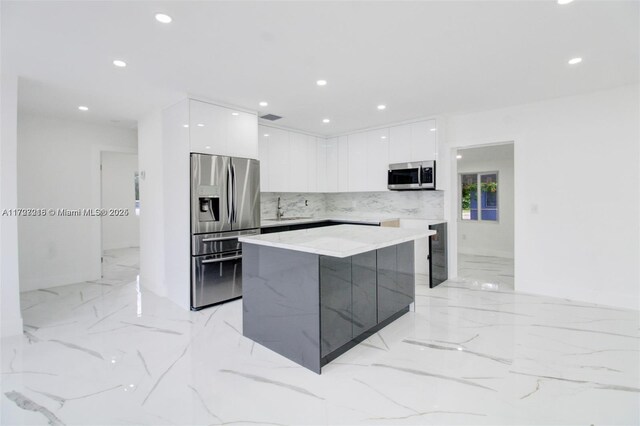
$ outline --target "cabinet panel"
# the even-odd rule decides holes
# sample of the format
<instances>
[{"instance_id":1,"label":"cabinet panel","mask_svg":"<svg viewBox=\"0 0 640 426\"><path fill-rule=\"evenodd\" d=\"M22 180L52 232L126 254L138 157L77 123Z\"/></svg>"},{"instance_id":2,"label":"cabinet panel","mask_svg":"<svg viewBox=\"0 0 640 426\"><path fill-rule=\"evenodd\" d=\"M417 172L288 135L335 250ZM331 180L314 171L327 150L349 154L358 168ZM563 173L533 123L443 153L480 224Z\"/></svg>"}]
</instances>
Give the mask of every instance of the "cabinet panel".
<instances>
[{"instance_id":1,"label":"cabinet panel","mask_svg":"<svg viewBox=\"0 0 640 426\"><path fill-rule=\"evenodd\" d=\"M227 143L228 137L228 120L230 116L230 112L228 109L200 101L189 100L190 116L188 125L190 133L190 148L191 152L205 153L215 155L229 155Z\"/></svg>"},{"instance_id":2,"label":"cabinet panel","mask_svg":"<svg viewBox=\"0 0 640 426\"><path fill-rule=\"evenodd\" d=\"M325 174L323 179L324 183L324 188L323 192L338 192L338 168L339 164L338 155L338 138L332 138L324 141L326 158L325 159Z\"/></svg>"},{"instance_id":3,"label":"cabinet panel","mask_svg":"<svg viewBox=\"0 0 640 426\"><path fill-rule=\"evenodd\" d=\"M349 192L349 175L348 171L349 163L349 157L348 136L343 136L338 138L338 180L337 184L338 188L338 192Z\"/></svg>"},{"instance_id":4,"label":"cabinet panel","mask_svg":"<svg viewBox=\"0 0 640 426\"><path fill-rule=\"evenodd\" d=\"M320 316L321 356L323 357L349 342L352 338L352 310L351 277L351 258L342 259L328 256L320 256Z\"/></svg>"},{"instance_id":5,"label":"cabinet panel","mask_svg":"<svg viewBox=\"0 0 640 426\"><path fill-rule=\"evenodd\" d=\"M327 146L326 139L318 138L316 146L316 170L317 192L327 192L327 179L326 175L327 169Z\"/></svg>"},{"instance_id":6,"label":"cabinet panel","mask_svg":"<svg viewBox=\"0 0 640 426\"><path fill-rule=\"evenodd\" d=\"M366 173L367 179L366 186L366 190L371 191L387 191L387 179L389 160L388 156L389 148L389 144L388 140L389 134L388 128L371 131L366 133Z\"/></svg>"},{"instance_id":7,"label":"cabinet panel","mask_svg":"<svg viewBox=\"0 0 640 426\"><path fill-rule=\"evenodd\" d=\"M258 123L256 115L239 111L233 111L229 110L228 125L228 143L227 150L231 156L246 158L258 158L258 140L257 127Z\"/></svg>"},{"instance_id":8,"label":"cabinet panel","mask_svg":"<svg viewBox=\"0 0 640 426\"><path fill-rule=\"evenodd\" d=\"M370 251L352 257L352 293L353 301L352 305L353 313L353 337L356 337L377 324L377 292L376 251Z\"/></svg>"},{"instance_id":9,"label":"cabinet panel","mask_svg":"<svg viewBox=\"0 0 640 426\"><path fill-rule=\"evenodd\" d=\"M415 269L414 240L397 245L397 298L397 302L400 310L414 302L415 296Z\"/></svg>"},{"instance_id":10,"label":"cabinet panel","mask_svg":"<svg viewBox=\"0 0 640 426\"><path fill-rule=\"evenodd\" d=\"M377 284L378 292L378 322L381 322L393 315L398 311L398 304L396 300L397 277L396 250L396 246L392 246L377 250L377 266L378 280Z\"/></svg>"},{"instance_id":11,"label":"cabinet panel","mask_svg":"<svg viewBox=\"0 0 640 426\"><path fill-rule=\"evenodd\" d=\"M436 138L436 131L430 130L436 128L436 124L435 120L429 120L411 124L411 133L412 157L413 161L436 160L437 155Z\"/></svg>"},{"instance_id":12,"label":"cabinet panel","mask_svg":"<svg viewBox=\"0 0 640 426\"><path fill-rule=\"evenodd\" d=\"M318 139L315 137L307 136L307 146L306 159L305 157L307 168L307 192L318 192L318 155L317 151Z\"/></svg>"},{"instance_id":13,"label":"cabinet panel","mask_svg":"<svg viewBox=\"0 0 640 426\"><path fill-rule=\"evenodd\" d=\"M308 185L307 162L307 136L296 132L289 132L289 137L290 161L286 168L289 170L289 176L288 191L297 192L307 192Z\"/></svg>"},{"instance_id":14,"label":"cabinet panel","mask_svg":"<svg viewBox=\"0 0 640 426\"><path fill-rule=\"evenodd\" d=\"M411 125L407 124L408 125L395 126L390 128L389 155L389 163L395 163L410 162L412 159L412 152Z\"/></svg>"},{"instance_id":15,"label":"cabinet panel","mask_svg":"<svg viewBox=\"0 0 640 426\"><path fill-rule=\"evenodd\" d=\"M348 136L348 187L350 192L356 192L367 191L367 144L366 133L357 133Z\"/></svg>"},{"instance_id":16,"label":"cabinet panel","mask_svg":"<svg viewBox=\"0 0 640 426\"><path fill-rule=\"evenodd\" d=\"M260 188L261 192L270 192L269 178L269 174L270 162L268 157L269 141L270 135L269 128L263 126L259 126L258 130L259 134L258 153L258 158L260 162Z\"/></svg>"},{"instance_id":17,"label":"cabinet panel","mask_svg":"<svg viewBox=\"0 0 640 426\"><path fill-rule=\"evenodd\" d=\"M290 165L289 132L280 129L273 128L269 129L268 158L269 163L268 172L269 190L272 192L285 192L290 191L290 176L289 171Z\"/></svg>"}]
</instances>

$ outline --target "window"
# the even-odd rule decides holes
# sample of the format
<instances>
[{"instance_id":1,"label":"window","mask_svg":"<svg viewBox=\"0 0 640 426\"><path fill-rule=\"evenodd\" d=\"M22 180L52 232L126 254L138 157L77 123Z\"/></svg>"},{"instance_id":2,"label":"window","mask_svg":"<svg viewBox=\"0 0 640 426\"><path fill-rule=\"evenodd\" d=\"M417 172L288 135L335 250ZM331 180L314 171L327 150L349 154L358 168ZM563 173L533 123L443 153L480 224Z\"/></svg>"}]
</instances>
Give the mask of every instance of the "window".
<instances>
[{"instance_id":1,"label":"window","mask_svg":"<svg viewBox=\"0 0 640 426\"><path fill-rule=\"evenodd\" d=\"M498 221L498 172L487 172L485 173L465 173L460 175L461 199L461 219L465 221Z\"/></svg>"}]
</instances>

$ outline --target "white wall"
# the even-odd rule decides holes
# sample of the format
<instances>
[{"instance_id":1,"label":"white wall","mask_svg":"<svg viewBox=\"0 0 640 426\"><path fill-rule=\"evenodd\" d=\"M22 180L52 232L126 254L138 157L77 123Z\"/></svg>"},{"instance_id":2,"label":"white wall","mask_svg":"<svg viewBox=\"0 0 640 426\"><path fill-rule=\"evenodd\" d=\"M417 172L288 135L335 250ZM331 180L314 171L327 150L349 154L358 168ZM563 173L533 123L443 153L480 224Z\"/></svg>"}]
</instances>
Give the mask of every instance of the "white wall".
<instances>
[{"instance_id":1,"label":"white wall","mask_svg":"<svg viewBox=\"0 0 640 426\"><path fill-rule=\"evenodd\" d=\"M141 119L138 124L139 134L139 161L141 177L140 185L141 207L140 258L140 280L143 285L157 294L164 296L185 309L190 309L190 183L189 130L183 126L189 122L188 99L163 110L151 113Z\"/></svg>"},{"instance_id":2,"label":"white wall","mask_svg":"<svg viewBox=\"0 0 640 426\"><path fill-rule=\"evenodd\" d=\"M18 114L18 206L23 208L66 209L100 208L100 151L136 152L137 147L137 134L136 130L42 117L26 114ZM20 217L18 221L20 280L20 291L39 289L96 279L101 277L101 245L100 241L101 221L99 217L63 217L47 215L46 217Z\"/></svg>"},{"instance_id":3,"label":"white wall","mask_svg":"<svg viewBox=\"0 0 640 426\"><path fill-rule=\"evenodd\" d=\"M463 157L457 161L457 173L498 172L498 221L461 221L461 215L460 206L456 206L457 214L458 238L458 253L513 258L514 248L514 195L513 144L498 145L459 150L458 153ZM455 190L460 192L460 180L457 185Z\"/></svg>"},{"instance_id":4,"label":"white wall","mask_svg":"<svg viewBox=\"0 0 640 426\"><path fill-rule=\"evenodd\" d=\"M0 75L0 311L1 337L22 335L22 320L20 308L19 289L18 234L17 218L13 216L7 216L1 215L2 210L17 208L17 75L7 70L4 62Z\"/></svg>"},{"instance_id":5,"label":"white wall","mask_svg":"<svg viewBox=\"0 0 640 426\"><path fill-rule=\"evenodd\" d=\"M640 212L638 186L640 180L639 165L639 87L635 85L584 95L477 113L454 115L447 118L447 145L452 148L514 140L515 158L515 284L518 291L528 292L629 308L639 309ZM450 191L449 207L457 205L457 191ZM456 176L456 167L453 163L449 169L450 178ZM451 221L458 210L453 209L448 215ZM451 235L450 244L456 245L456 235Z\"/></svg>"},{"instance_id":6,"label":"white wall","mask_svg":"<svg viewBox=\"0 0 640 426\"><path fill-rule=\"evenodd\" d=\"M102 189L101 193L102 197L101 207L107 209L127 209L128 215L122 216L102 216L102 249L106 250L139 246L139 217L135 213L135 175L138 170L138 158L137 154L104 151L101 156L102 174L101 185Z\"/></svg>"},{"instance_id":7,"label":"white wall","mask_svg":"<svg viewBox=\"0 0 640 426\"><path fill-rule=\"evenodd\" d=\"M149 113L138 121L138 149L140 176L140 282L143 286L161 296L166 296L166 288L164 284L164 252L165 248L164 229L164 216L163 171L161 111L157 110Z\"/></svg>"}]
</instances>

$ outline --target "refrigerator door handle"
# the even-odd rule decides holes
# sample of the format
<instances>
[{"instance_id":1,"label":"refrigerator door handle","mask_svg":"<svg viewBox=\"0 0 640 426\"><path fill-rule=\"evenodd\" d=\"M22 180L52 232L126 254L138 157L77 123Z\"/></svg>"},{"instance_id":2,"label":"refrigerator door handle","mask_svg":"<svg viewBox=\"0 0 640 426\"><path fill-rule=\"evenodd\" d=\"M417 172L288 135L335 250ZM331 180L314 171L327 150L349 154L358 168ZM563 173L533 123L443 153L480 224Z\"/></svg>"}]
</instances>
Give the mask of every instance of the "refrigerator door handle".
<instances>
[{"instance_id":1,"label":"refrigerator door handle","mask_svg":"<svg viewBox=\"0 0 640 426\"><path fill-rule=\"evenodd\" d=\"M235 165L232 164L232 190L233 194L232 205L232 216L233 214L232 220L233 222L237 222L237 216L236 203L237 191Z\"/></svg>"},{"instance_id":2,"label":"refrigerator door handle","mask_svg":"<svg viewBox=\"0 0 640 426\"><path fill-rule=\"evenodd\" d=\"M231 167L229 164L227 171L226 187L227 195L227 216L231 222L233 221L232 214L233 213L232 206L232 202L233 192L231 186L232 179L231 178Z\"/></svg>"}]
</instances>

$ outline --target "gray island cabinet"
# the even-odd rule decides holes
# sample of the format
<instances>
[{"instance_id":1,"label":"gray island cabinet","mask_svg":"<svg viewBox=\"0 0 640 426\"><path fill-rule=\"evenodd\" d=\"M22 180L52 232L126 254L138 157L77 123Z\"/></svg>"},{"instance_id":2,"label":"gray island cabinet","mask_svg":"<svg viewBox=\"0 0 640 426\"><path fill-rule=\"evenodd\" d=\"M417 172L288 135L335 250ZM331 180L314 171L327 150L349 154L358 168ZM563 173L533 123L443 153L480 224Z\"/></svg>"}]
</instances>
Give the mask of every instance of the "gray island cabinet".
<instances>
[{"instance_id":1,"label":"gray island cabinet","mask_svg":"<svg viewBox=\"0 0 640 426\"><path fill-rule=\"evenodd\" d=\"M354 225L335 226L240 238L243 245L243 335L258 343L319 374L323 366L407 312L414 299L415 287L414 260L414 240L432 235L435 231L392 228L367 227Z\"/></svg>"}]
</instances>

